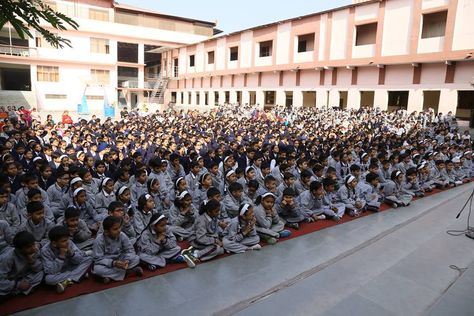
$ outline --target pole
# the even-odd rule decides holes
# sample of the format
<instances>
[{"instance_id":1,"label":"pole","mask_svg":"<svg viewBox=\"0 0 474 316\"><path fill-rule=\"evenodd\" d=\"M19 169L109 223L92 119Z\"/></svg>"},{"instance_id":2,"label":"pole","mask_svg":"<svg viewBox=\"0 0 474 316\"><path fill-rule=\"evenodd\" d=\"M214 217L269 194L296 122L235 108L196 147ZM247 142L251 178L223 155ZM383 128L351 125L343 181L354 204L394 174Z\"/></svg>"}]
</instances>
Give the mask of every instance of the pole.
<instances>
[{"instance_id":1,"label":"pole","mask_svg":"<svg viewBox=\"0 0 474 316\"><path fill-rule=\"evenodd\" d=\"M8 23L9 37L10 55L12 55L12 41L11 28L11 24L9 21Z\"/></svg>"}]
</instances>

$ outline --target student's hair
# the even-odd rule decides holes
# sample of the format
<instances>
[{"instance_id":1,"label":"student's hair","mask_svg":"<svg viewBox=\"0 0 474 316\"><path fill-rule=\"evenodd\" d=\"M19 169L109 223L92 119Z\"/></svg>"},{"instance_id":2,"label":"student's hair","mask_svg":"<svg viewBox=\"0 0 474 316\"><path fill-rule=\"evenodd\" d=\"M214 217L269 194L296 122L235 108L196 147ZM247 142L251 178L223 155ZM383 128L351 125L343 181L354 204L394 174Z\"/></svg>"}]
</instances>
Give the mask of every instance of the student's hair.
<instances>
[{"instance_id":1,"label":"student's hair","mask_svg":"<svg viewBox=\"0 0 474 316\"><path fill-rule=\"evenodd\" d=\"M235 170L235 172L237 175L241 175L244 174L244 169L243 169L239 167L238 166Z\"/></svg>"},{"instance_id":2,"label":"student's hair","mask_svg":"<svg viewBox=\"0 0 474 316\"><path fill-rule=\"evenodd\" d=\"M435 165L445 164L445 161L443 160L436 160L435 163Z\"/></svg>"},{"instance_id":3,"label":"student's hair","mask_svg":"<svg viewBox=\"0 0 474 316\"><path fill-rule=\"evenodd\" d=\"M308 178L312 176L312 174L309 170L305 169L303 170L302 170L300 174L301 178Z\"/></svg>"},{"instance_id":4,"label":"student's hair","mask_svg":"<svg viewBox=\"0 0 474 316\"><path fill-rule=\"evenodd\" d=\"M199 215L201 215L205 213L207 213L218 208L220 208L220 202L217 201L213 199L201 203L199 210Z\"/></svg>"},{"instance_id":5,"label":"student's hair","mask_svg":"<svg viewBox=\"0 0 474 316\"><path fill-rule=\"evenodd\" d=\"M90 171L89 170L85 168L81 168L78 173L78 176L82 179L84 178L86 174L90 173Z\"/></svg>"},{"instance_id":6,"label":"student's hair","mask_svg":"<svg viewBox=\"0 0 474 316\"><path fill-rule=\"evenodd\" d=\"M36 174L31 173L28 173L24 174L21 178L21 182L25 183L26 184L34 180L38 180L38 178Z\"/></svg>"},{"instance_id":7,"label":"student's hair","mask_svg":"<svg viewBox=\"0 0 474 316\"><path fill-rule=\"evenodd\" d=\"M60 178L67 174L68 174L68 172L61 168L57 170L56 173L56 179Z\"/></svg>"},{"instance_id":8,"label":"student's hair","mask_svg":"<svg viewBox=\"0 0 474 316\"><path fill-rule=\"evenodd\" d=\"M124 206L124 204L122 202L118 201L113 201L108 205L107 209L109 214L110 213L112 212L117 208L121 208L119 207L123 208Z\"/></svg>"},{"instance_id":9,"label":"student's hair","mask_svg":"<svg viewBox=\"0 0 474 316\"><path fill-rule=\"evenodd\" d=\"M97 160L94 165L95 168L97 168L97 167L102 165L104 166L106 165L104 161L102 160Z\"/></svg>"},{"instance_id":10,"label":"student's hair","mask_svg":"<svg viewBox=\"0 0 474 316\"><path fill-rule=\"evenodd\" d=\"M40 195L42 194L40 189L36 188L32 189L30 189L27 194L27 198L30 199L34 197L35 195L40 194Z\"/></svg>"},{"instance_id":11,"label":"student's hair","mask_svg":"<svg viewBox=\"0 0 474 316\"><path fill-rule=\"evenodd\" d=\"M129 174L129 171L124 169L125 168L119 168L116 173L115 176L115 180L118 180L126 174Z\"/></svg>"},{"instance_id":12,"label":"student's hair","mask_svg":"<svg viewBox=\"0 0 474 316\"><path fill-rule=\"evenodd\" d=\"M394 170L393 172L392 170L391 177L390 176L391 180L393 180L398 177L398 176L404 174L398 170Z\"/></svg>"},{"instance_id":13,"label":"student's hair","mask_svg":"<svg viewBox=\"0 0 474 316\"><path fill-rule=\"evenodd\" d=\"M103 221L103 223L102 223L104 231L106 231L110 230L113 226L113 225L117 224L121 224L122 220L121 218L112 216L107 216Z\"/></svg>"},{"instance_id":14,"label":"student's hair","mask_svg":"<svg viewBox=\"0 0 474 316\"><path fill-rule=\"evenodd\" d=\"M296 177L290 172L285 172L283 176L284 181L285 180L288 180L292 178L296 179Z\"/></svg>"},{"instance_id":15,"label":"student's hair","mask_svg":"<svg viewBox=\"0 0 474 316\"><path fill-rule=\"evenodd\" d=\"M143 174L147 174L147 171L143 169L137 169L134 174L135 176L135 178L141 177Z\"/></svg>"},{"instance_id":16,"label":"student's hair","mask_svg":"<svg viewBox=\"0 0 474 316\"><path fill-rule=\"evenodd\" d=\"M30 246L36 242L34 237L30 232L26 231L20 231L14 236L13 240L13 244L14 248L19 249L26 248L24 247Z\"/></svg>"},{"instance_id":17,"label":"student's hair","mask_svg":"<svg viewBox=\"0 0 474 316\"><path fill-rule=\"evenodd\" d=\"M237 182L233 182L235 183L231 183L228 188L229 192L235 192L240 190L241 191L243 190L243 186L239 183Z\"/></svg>"},{"instance_id":18,"label":"student's hair","mask_svg":"<svg viewBox=\"0 0 474 316\"><path fill-rule=\"evenodd\" d=\"M371 172L369 172L366 176L366 180L369 184L370 183L375 180L379 178L379 175L375 173Z\"/></svg>"},{"instance_id":19,"label":"student's hair","mask_svg":"<svg viewBox=\"0 0 474 316\"><path fill-rule=\"evenodd\" d=\"M219 190L215 187L211 187L207 190L206 194L208 199L212 199L215 196L219 194L221 194Z\"/></svg>"},{"instance_id":20,"label":"student's hair","mask_svg":"<svg viewBox=\"0 0 474 316\"><path fill-rule=\"evenodd\" d=\"M371 169L380 167L378 165L378 164L371 162L371 163L368 168Z\"/></svg>"},{"instance_id":21,"label":"student's hair","mask_svg":"<svg viewBox=\"0 0 474 316\"><path fill-rule=\"evenodd\" d=\"M46 162L41 162L39 166L39 170L41 174L42 173L45 172L48 168L52 169L51 168Z\"/></svg>"},{"instance_id":22,"label":"student's hair","mask_svg":"<svg viewBox=\"0 0 474 316\"><path fill-rule=\"evenodd\" d=\"M66 227L62 225L57 225L59 226L55 226L49 231L48 236L49 240L55 242L64 237L69 238L69 231Z\"/></svg>"},{"instance_id":23,"label":"student's hair","mask_svg":"<svg viewBox=\"0 0 474 316\"><path fill-rule=\"evenodd\" d=\"M406 174L404 175L408 176L415 175L417 174L417 172L416 168L412 167L406 170Z\"/></svg>"},{"instance_id":24,"label":"student's hair","mask_svg":"<svg viewBox=\"0 0 474 316\"><path fill-rule=\"evenodd\" d=\"M279 169L281 173L285 172L289 167L290 166L286 163L281 163Z\"/></svg>"},{"instance_id":25,"label":"student's hair","mask_svg":"<svg viewBox=\"0 0 474 316\"><path fill-rule=\"evenodd\" d=\"M327 168L326 174L332 172L336 172L336 169L335 168L330 166L330 167Z\"/></svg>"},{"instance_id":26,"label":"student's hair","mask_svg":"<svg viewBox=\"0 0 474 316\"><path fill-rule=\"evenodd\" d=\"M357 164L352 164L350 167L350 172L357 171L361 170L361 167Z\"/></svg>"},{"instance_id":27,"label":"student's hair","mask_svg":"<svg viewBox=\"0 0 474 316\"><path fill-rule=\"evenodd\" d=\"M141 211L143 211L144 208L148 199L147 200L147 196L149 196L149 194L142 194L138 199L137 204L137 208Z\"/></svg>"},{"instance_id":28,"label":"student's hair","mask_svg":"<svg viewBox=\"0 0 474 316\"><path fill-rule=\"evenodd\" d=\"M264 182L265 185L270 182L272 181L276 181L275 177L271 176L273 175L269 175L265 177Z\"/></svg>"},{"instance_id":29,"label":"student's hair","mask_svg":"<svg viewBox=\"0 0 474 316\"><path fill-rule=\"evenodd\" d=\"M151 187L152 187L154 183L158 182L159 184L159 180L155 178L149 178L147 181L147 189L149 193L151 191Z\"/></svg>"},{"instance_id":30,"label":"student's hair","mask_svg":"<svg viewBox=\"0 0 474 316\"><path fill-rule=\"evenodd\" d=\"M295 190L292 188L285 188L283 191L282 195L285 196L290 196L295 197L296 195Z\"/></svg>"},{"instance_id":31,"label":"student's hair","mask_svg":"<svg viewBox=\"0 0 474 316\"><path fill-rule=\"evenodd\" d=\"M310 191L315 191L321 188L322 187L322 183L319 181L312 181L310 184Z\"/></svg>"},{"instance_id":32,"label":"student's hair","mask_svg":"<svg viewBox=\"0 0 474 316\"><path fill-rule=\"evenodd\" d=\"M27 213L30 214L31 214L40 210L44 210L44 206L42 202L29 202L27 205Z\"/></svg>"},{"instance_id":33,"label":"student's hair","mask_svg":"<svg viewBox=\"0 0 474 316\"><path fill-rule=\"evenodd\" d=\"M118 199L120 195L124 193L128 190L130 191L130 188L128 186L122 185L124 186L121 186L115 191L115 195L117 199ZM119 192L122 191L122 193Z\"/></svg>"},{"instance_id":34,"label":"student's hair","mask_svg":"<svg viewBox=\"0 0 474 316\"><path fill-rule=\"evenodd\" d=\"M263 195L260 195L256 198L255 205L259 205L261 204L263 199L265 199L269 197L273 198L275 202L276 199L275 195L271 194L266 195L265 198L262 196L266 194L261 194Z\"/></svg>"},{"instance_id":35,"label":"student's hair","mask_svg":"<svg viewBox=\"0 0 474 316\"><path fill-rule=\"evenodd\" d=\"M189 165L189 168L192 169L196 167L199 167L199 163L196 161L191 161Z\"/></svg>"},{"instance_id":36,"label":"student's hair","mask_svg":"<svg viewBox=\"0 0 474 316\"><path fill-rule=\"evenodd\" d=\"M247 187L252 188L254 188L256 191L260 186L260 185L257 180L251 180L247 183Z\"/></svg>"},{"instance_id":37,"label":"student's hair","mask_svg":"<svg viewBox=\"0 0 474 316\"><path fill-rule=\"evenodd\" d=\"M325 188L329 186L337 184L335 183L337 182L333 179L329 178L324 178L322 182L324 187L325 187Z\"/></svg>"},{"instance_id":38,"label":"student's hair","mask_svg":"<svg viewBox=\"0 0 474 316\"><path fill-rule=\"evenodd\" d=\"M211 169L219 165L214 161L212 161L211 163L210 161L209 168L210 169Z\"/></svg>"},{"instance_id":39,"label":"student's hair","mask_svg":"<svg viewBox=\"0 0 474 316\"><path fill-rule=\"evenodd\" d=\"M182 205L182 201L188 196L192 197L192 196L189 191L183 191L182 193L181 191L181 195L183 192L187 192L186 193L182 199L181 197L181 199L177 196L174 201L174 205L178 208L180 208Z\"/></svg>"},{"instance_id":40,"label":"student's hair","mask_svg":"<svg viewBox=\"0 0 474 316\"><path fill-rule=\"evenodd\" d=\"M270 163L267 161L263 161L260 167L261 170L264 169L270 168Z\"/></svg>"},{"instance_id":41,"label":"student's hair","mask_svg":"<svg viewBox=\"0 0 474 316\"><path fill-rule=\"evenodd\" d=\"M324 169L324 166L320 164L315 164L312 169L313 172L316 173Z\"/></svg>"},{"instance_id":42,"label":"student's hair","mask_svg":"<svg viewBox=\"0 0 474 316\"><path fill-rule=\"evenodd\" d=\"M75 217L80 217L80 213L81 213L79 209L73 206L66 208L65 212L64 213L64 218L67 219Z\"/></svg>"},{"instance_id":43,"label":"student's hair","mask_svg":"<svg viewBox=\"0 0 474 316\"><path fill-rule=\"evenodd\" d=\"M162 165L161 159L157 158L154 158L149 161L149 166L151 169L160 168ZM170 159L170 161L174 161L172 160Z\"/></svg>"},{"instance_id":44,"label":"student's hair","mask_svg":"<svg viewBox=\"0 0 474 316\"><path fill-rule=\"evenodd\" d=\"M0 187L0 195L9 195L9 193L2 187Z\"/></svg>"}]
</instances>

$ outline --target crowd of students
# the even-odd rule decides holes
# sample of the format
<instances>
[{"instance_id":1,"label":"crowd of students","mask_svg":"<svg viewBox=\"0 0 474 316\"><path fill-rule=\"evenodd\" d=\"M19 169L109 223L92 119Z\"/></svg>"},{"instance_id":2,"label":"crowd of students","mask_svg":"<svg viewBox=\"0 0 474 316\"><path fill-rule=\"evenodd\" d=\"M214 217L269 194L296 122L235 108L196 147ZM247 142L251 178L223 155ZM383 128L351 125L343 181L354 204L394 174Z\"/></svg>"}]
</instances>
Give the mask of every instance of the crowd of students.
<instances>
[{"instance_id":1,"label":"crowd of students","mask_svg":"<svg viewBox=\"0 0 474 316\"><path fill-rule=\"evenodd\" d=\"M60 294L71 284L92 275L104 283L123 280L129 272L141 277L144 268L154 271L170 263L184 262L190 267L225 253L239 253L260 249L261 240L273 245L304 223L326 220L338 221L345 216L358 216L365 211L378 212L383 202L395 208L409 205L413 197L421 197L435 188L449 188L471 180L474 174L471 137L468 132L460 134L452 114L434 116L429 112L407 114L405 110L389 113L372 109L342 111L309 109L265 115L237 108L220 108L207 113L189 112L157 113L142 117L125 115L118 121L96 119L69 124L32 120L30 124L6 117L0 135L0 296L28 294L40 283L54 286ZM187 241L192 247L181 249L179 241Z\"/></svg>"}]
</instances>

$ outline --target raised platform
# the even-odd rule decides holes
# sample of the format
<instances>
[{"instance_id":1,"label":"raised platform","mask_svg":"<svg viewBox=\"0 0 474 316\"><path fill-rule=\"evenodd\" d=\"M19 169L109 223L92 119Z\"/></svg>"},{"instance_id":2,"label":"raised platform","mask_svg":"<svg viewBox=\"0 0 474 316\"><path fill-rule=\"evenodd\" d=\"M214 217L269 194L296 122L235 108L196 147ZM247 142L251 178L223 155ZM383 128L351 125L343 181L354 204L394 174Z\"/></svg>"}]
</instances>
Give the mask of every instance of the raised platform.
<instances>
[{"instance_id":1,"label":"raised platform","mask_svg":"<svg viewBox=\"0 0 474 316\"><path fill-rule=\"evenodd\" d=\"M441 316L446 309L453 315L467 315L460 302L466 302L465 306L471 306L474 278L474 265L474 241L463 236L455 237L446 234L446 229L463 229L466 225L467 212L457 221L455 216L474 188L474 184L469 184L416 201L409 207L386 211L286 241L270 247L264 247L261 251L231 256L198 266L193 270L181 270L123 286L23 312L16 315L34 315L38 314L57 315L151 315L174 315L178 314L199 315L227 315L231 314L254 315L421 315L430 313ZM470 267L460 276L459 270L451 269L451 264L461 268ZM468 295L462 290L454 292L458 285L462 289L467 287ZM471 282L459 283L471 274Z\"/></svg>"}]
</instances>

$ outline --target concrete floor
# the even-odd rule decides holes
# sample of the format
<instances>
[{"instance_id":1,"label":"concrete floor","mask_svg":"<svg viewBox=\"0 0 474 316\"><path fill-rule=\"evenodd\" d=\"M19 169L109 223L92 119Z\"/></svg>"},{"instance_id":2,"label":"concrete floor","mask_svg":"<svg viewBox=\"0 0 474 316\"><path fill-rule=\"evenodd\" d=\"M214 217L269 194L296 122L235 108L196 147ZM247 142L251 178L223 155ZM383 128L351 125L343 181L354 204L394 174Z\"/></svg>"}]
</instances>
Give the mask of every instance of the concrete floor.
<instances>
[{"instance_id":1,"label":"concrete floor","mask_svg":"<svg viewBox=\"0 0 474 316\"><path fill-rule=\"evenodd\" d=\"M469 315L474 315L472 295L474 291L474 241L463 236L456 237L446 234L447 229L464 229L466 225L467 211L456 221L456 215L474 188L473 183L414 202L411 206L373 215L264 248L260 251L232 256L198 266L193 270L182 270L134 283L23 312L16 315L141 315L227 315L231 314L248 315ZM449 267L455 265L460 271Z\"/></svg>"}]
</instances>

